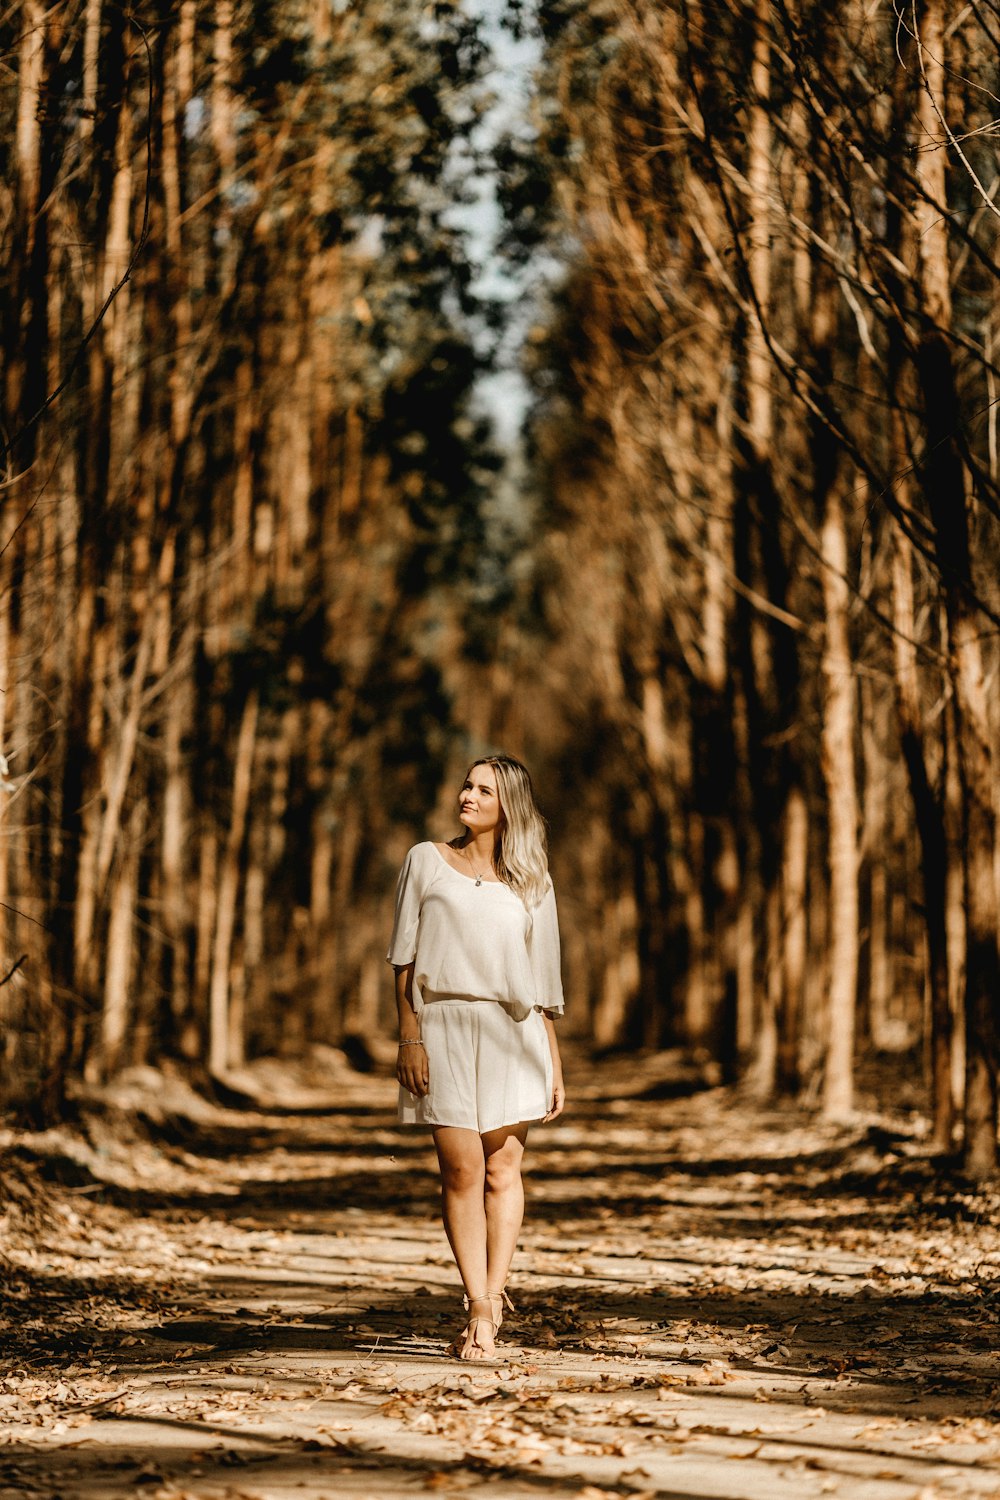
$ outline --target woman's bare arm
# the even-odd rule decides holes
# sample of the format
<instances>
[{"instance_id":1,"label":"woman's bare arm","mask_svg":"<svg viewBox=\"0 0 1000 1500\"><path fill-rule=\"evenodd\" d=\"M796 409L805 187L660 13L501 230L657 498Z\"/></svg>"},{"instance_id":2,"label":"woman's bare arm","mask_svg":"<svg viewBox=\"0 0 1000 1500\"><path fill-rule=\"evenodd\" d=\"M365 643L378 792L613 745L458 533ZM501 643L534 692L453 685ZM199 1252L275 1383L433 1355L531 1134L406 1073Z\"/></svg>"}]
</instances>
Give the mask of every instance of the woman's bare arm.
<instances>
[{"instance_id":1,"label":"woman's bare arm","mask_svg":"<svg viewBox=\"0 0 1000 1500\"><path fill-rule=\"evenodd\" d=\"M395 985L399 1027L400 1045L398 1049L396 1076L401 1085L414 1095L421 1098L427 1093L429 1082L428 1061L425 1049L420 1041L419 1021L413 1005L412 986L414 964L395 968Z\"/></svg>"},{"instance_id":2,"label":"woman's bare arm","mask_svg":"<svg viewBox=\"0 0 1000 1500\"><path fill-rule=\"evenodd\" d=\"M551 1015L542 1014L552 1058L553 1072L553 1095L549 1111L544 1118L545 1122L552 1120L562 1113L565 1105L565 1090L562 1065L555 1025Z\"/></svg>"}]
</instances>

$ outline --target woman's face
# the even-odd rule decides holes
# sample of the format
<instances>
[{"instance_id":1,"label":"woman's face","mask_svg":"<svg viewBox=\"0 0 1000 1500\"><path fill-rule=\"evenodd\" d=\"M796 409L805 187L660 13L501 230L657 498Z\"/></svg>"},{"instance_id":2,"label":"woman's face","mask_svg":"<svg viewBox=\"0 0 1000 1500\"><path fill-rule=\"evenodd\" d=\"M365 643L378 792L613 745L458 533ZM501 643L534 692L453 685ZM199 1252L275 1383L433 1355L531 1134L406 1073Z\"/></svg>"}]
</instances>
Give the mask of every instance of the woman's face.
<instances>
[{"instance_id":1,"label":"woman's face","mask_svg":"<svg viewBox=\"0 0 1000 1500\"><path fill-rule=\"evenodd\" d=\"M487 764L473 766L459 794L459 818L473 837L497 829L503 819L494 768Z\"/></svg>"}]
</instances>

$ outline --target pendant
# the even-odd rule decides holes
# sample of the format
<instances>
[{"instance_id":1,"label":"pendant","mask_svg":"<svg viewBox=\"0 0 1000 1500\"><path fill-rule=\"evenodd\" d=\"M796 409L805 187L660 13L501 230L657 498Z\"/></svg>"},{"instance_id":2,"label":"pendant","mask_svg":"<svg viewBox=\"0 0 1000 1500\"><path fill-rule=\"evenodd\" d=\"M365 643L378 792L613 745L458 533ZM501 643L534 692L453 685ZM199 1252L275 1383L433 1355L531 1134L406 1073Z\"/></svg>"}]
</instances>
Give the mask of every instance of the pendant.
<instances>
[{"instance_id":1,"label":"pendant","mask_svg":"<svg viewBox=\"0 0 1000 1500\"><path fill-rule=\"evenodd\" d=\"M482 875L476 877L475 884L478 888L482 883Z\"/></svg>"}]
</instances>

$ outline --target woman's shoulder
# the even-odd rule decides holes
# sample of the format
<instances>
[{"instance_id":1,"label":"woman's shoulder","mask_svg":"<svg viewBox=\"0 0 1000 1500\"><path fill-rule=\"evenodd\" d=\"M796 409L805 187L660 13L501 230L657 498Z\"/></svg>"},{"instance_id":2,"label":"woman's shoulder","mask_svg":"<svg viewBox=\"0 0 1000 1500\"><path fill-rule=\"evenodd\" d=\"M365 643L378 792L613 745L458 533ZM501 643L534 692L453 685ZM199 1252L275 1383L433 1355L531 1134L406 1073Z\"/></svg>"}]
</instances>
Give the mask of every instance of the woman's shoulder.
<instances>
[{"instance_id":1,"label":"woman's shoulder","mask_svg":"<svg viewBox=\"0 0 1000 1500\"><path fill-rule=\"evenodd\" d=\"M424 892L432 882L437 872L437 867L442 861L432 842L426 839L409 847L399 868L398 887L407 887Z\"/></svg>"},{"instance_id":2,"label":"woman's shoulder","mask_svg":"<svg viewBox=\"0 0 1000 1500\"><path fill-rule=\"evenodd\" d=\"M439 853L437 845L432 840L425 840L415 844L408 850L404 863L411 865L417 864L430 863Z\"/></svg>"}]
</instances>

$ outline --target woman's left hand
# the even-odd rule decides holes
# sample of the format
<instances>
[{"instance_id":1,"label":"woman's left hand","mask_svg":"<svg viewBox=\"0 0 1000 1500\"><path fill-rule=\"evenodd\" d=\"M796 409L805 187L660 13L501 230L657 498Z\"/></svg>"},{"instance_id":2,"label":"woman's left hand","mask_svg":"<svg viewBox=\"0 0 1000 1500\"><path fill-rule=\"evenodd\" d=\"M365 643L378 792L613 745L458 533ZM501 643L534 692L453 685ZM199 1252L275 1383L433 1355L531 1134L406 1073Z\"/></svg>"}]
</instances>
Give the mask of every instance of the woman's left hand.
<instances>
[{"instance_id":1,"label":"woman's left hand","mask_svg":"<svg viewBox=\"0 0 1000 1500\"><path fill-rule=\"evenodd\" d=\"M566 1098L563 1079L560 1075L554 1080L552 1102L549 1112L544 1116L543 1123L553 1120L563 1112Z\"/></svg>"}]
</instances>

